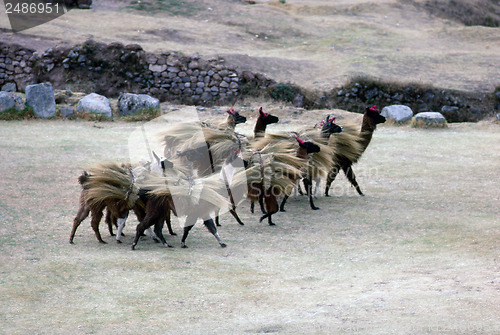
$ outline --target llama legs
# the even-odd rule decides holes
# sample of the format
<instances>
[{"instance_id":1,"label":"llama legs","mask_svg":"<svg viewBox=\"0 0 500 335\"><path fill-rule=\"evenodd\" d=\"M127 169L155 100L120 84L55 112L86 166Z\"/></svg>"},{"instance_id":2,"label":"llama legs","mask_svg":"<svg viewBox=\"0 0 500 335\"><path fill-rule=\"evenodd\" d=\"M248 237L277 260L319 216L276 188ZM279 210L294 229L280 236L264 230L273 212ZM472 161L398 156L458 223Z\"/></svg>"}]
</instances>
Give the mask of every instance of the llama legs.
<instances>
[{"instance_id":1,"label":"llama legs","mask_svg":"<svg viewBox=\"0 0 500 335\"><path fill-rule=\"evenodd\" d=\"M92 210L91 217L91 226L95 233L96 237L100 243L106 244L106 242L102 240L102 238L99 229L99 224L102 218L103 214L103 208L99 208L99 210Z\"/></svg>"},{"instance_id":2,"label":"llama legs","mask_svg":"<svg viewBox=\"0 0 500 335\"><path fill-rule=\"evenodd\" d=\"M325 196L327 197L331 196L329 194L329 191L331 184L335 179L339 171L340 166L334 166L330 171L327 177L326 185L325 190Z\"/></svg>"},{"instance_id":3,"label":"llama legs","mask_svg":"<svg viewBox=\"0 0 500 335\"><path fill-rule=\"evenodd\" d=\"M304 178L303 180L306 191L309 197L309 200L310 206L312 210L317 210L321 208L315 206L313 199L312 188L312 182L308 178Z\"/></svg>"},{"instance_id":4,"label":"llama legs","mask_svg":"<svg viewBox=\"0 0 500 335\"><path fill-rule=\"evenodd\" d=\"M81 205L74 220L72 229L69 240L70 244L71 244L75 243L73 242L76 231L78 227L84 219L88 217L90 210L88 206L84 204L81 204Z\"/></svg>"},{"instance_id":5,"label":"llama legs","mask_svg":"<svg viewBox=\"0 0 500 335\"><path fill-rule=\"evenodd\" d=\"M350 165L348 166L342 166L342 168L346 176L350 182L355 188L359 195L364 196L364 195L359 186L356 180L355 175L352 169L352 166Z\"/></svg>"},{"instance_id":6,"label":"llama legs","mask_svg":"<svg viewBox=\"0 0 500 335\"><path fill-rule=\"evenodd\" d=\"M213 220L210 218L206 219L208 220L204 220L204 225L206 226L210 233L212 233L221 247L224 248L227 246L225 243L223 243L218 233L215 225Z\"/></svg>"}]
</instances>

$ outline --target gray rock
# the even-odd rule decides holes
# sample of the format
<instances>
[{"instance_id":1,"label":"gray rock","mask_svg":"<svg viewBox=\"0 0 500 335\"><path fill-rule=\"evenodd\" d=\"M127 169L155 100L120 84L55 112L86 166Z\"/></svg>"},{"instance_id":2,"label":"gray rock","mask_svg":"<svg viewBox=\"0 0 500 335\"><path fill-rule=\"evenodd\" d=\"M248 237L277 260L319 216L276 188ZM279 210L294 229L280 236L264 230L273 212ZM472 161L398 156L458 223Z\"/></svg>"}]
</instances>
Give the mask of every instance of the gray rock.
<instances>
[{"instance_id":1,"label":"gray rock","mask_svg":"<svg viewBox=\"0 0 500 335\"><path fill-rule=\"evenodd\" d=\"M56 112L56 106L54 92L52 85L49 83L42 83L40 84L28 85L25 90L26 96L26 104L32 107L35 114L40 117L45 118L54 116Z\"/></svg>"},{"instance_id":2,"label":"gray rock","mask_svg":"<svg viewBox=\"0 0 500 335\"><path fill-rule=\"evenodd\" d=\"M459 109L459 108L455 106L451 106L446 105L442 106L441 111L443 113L454 113L458 111Z\"/></svg>"},{"instance_id":3,"label":"gray rock","mask_svg":"<svg viewBox=\"0 0 500 335\"><path fill-rule=\"evenodd\" d=\"M145 109L159 109L160 107L159 99L150 96L145 94L140 94L124 93L119 96L118 101L118 107L120 115L128 115L137 113Z\"/></svg>"},{"instance_id":4,"label":"gray rock","mask_svg":"<svg viewBox=\"0 0 500 335\"><path fill-rule=\"evenodd\" d=\"M404 122L411 119L413 116L413 112L410 107L403 105L390 105L392 106L387 106L382 109L381 114L383 116L387 118L385 119L392 119L396 122Z\"/></svg>"},{"instance_id":5,"label":"gray rock","mask_svg":"<svg viewBox=\"0 0 500 335\"><path fill-rule=\"evenodd\" d=\"M16 92L17 88L16 84L12 82L11 83L7 83L2 86L1 91L12 92Z\"/></svg>"},{"instance_id":6,"label":"gray rock","mask_svg":"<svg viewBox=\"0 0 500 335\"><path fill-rule=\"evenodd\" d=\"M24 104L22 98L18 94L11 92L0 91L0 113L5 111L9 109L15 108L17 110L23 110L25 105Z\"/></svg>"},{"instance_id":7,"label":"gray rock","mask_svg":"<svg viewBox=\"0 0 500 335\"><path fill-rule=\"evenodd\" d=\"M107 117L112 117L112 110L110 104L109 99L104 96L95 93L91 93L83 98L78 102L77 109L78 112L86 112L98 114L102 114Z\"/></svg>"},{"instance_id":8,"label":"gray rock","mask_svg":"<svg viewBox=\"0 0 500 335\"><path fill-rule=\"evenodd\" d=\"M415 120L418 121L422 121L425 123L429 123L442 124L446 123L446 119L445 118L441 113L437 112L422 112L415 115Z\"/></svg>"},{"instance_id":9,"label":"gray rock","mask_svg":"<svg viewBox=\"0 0 500 335\"><path fill-rule=\"evenodd\" d=\"M60 109L60 113L63 118L67 118L72 116L74 115L74 111L73 108L67 107L65 107Z\"/></svg>"}]
</instances>

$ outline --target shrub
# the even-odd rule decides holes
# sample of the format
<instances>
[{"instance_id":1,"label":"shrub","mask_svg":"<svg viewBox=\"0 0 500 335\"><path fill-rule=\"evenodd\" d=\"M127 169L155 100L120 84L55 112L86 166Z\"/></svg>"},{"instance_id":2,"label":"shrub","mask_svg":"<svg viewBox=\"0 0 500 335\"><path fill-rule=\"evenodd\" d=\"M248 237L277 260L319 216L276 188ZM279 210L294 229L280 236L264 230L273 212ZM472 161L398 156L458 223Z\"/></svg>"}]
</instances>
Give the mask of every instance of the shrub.
<instances>
[{"instance_id":1,"label":"shrub","mask_svg":"<svg viewBox=\"0 0 500 335\"><path fill-rule=\"evenodd\" d=\"M288 102L292 101L295 94L295 91L293 87L289 84L281 83L279 83L271 89L271 97L276 100Z\"/></svg>"}]
</instances>

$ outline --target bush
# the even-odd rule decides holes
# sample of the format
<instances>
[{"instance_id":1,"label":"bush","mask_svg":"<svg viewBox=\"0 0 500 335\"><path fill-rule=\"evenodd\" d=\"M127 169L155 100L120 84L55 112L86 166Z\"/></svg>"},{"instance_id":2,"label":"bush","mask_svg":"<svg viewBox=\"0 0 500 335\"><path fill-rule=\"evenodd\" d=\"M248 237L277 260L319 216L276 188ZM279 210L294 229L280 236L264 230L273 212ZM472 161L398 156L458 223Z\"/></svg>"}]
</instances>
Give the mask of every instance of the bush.
<instances>
[{"instance_id":1,"label":"bush","mask_svg":"<svg viewBox=\"0 0 500 335\"><path fill-rule=\"evenodd\" d=\"M295 94L295 91L293 87L289 84L281 83L279 83L271 89L271 97L276 100L288 102L292 101Z\"/></svg>"}]
</instances>

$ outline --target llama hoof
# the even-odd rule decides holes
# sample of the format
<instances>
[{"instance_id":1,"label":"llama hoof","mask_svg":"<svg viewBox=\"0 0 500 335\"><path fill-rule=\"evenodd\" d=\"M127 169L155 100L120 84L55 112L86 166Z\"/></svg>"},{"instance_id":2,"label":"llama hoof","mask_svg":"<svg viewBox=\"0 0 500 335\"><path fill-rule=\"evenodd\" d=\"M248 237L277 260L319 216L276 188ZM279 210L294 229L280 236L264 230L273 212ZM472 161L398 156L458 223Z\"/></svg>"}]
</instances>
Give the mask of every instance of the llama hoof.
<instances>
[{"instance_id":1,"label":"llama hoof","mask_svg":"<svg viewBox=\"0 0 500 335\"><path fill-rule=\"evenodd\" d=\"M110 236L116 236L116 234L112 233L111 232Z\"/></svg>"},{"instance_id":2,"label":"llama hoof","mask_svg":"<svg viewBox=\"0 0 500 335\"><path fill-rule=\"evenodd\" d=\"M318 210L321 208L317 207L311 207L312 210Z\"/></svg>"},{"instance_id":3,"label":"llama hoof","mask_svg":"<svg viewBox=\"0 0 500 335\"><path fill-rule=\"evenodd\" d=\"M283 208L280 208L280 212L285 212L287 211Z\"/></svg>"},{"instance_id":4,"label":"llama hoof","mask_svg":"<svg viewBox=\"0 0 500 335\"><path fill-rule=\"evenodd\" d=\"M117 244L121 244L122 243L121 240L116 240Z\"/></svg>"},{"instance_id":5,"label":"llama hoof","mask_svg":"<svg viewBox=\"0 0 500 335\"><path fill-rule=\"evenodd\" d=\"M225 248L228 246L224 243L222 243L220 244L221 248Z\"/></svg>"},{"instance_id":6,"label":"llama hoof","mask_svg":"<svg viewBox=\"0 0 500 335\"><path fill-rule=\"evenodd\" d=\"M135 245L134 243L131 247L132 250L135 250L136 243Z\"/></svg>"},{"instance_id":7,"label":"llama hoof","mask_svg":"<svg viewBox=\"0 0 500 335\"><path fill-rule=\"evenodd\" d=\"M159 239L155 238L153 238L153 241L156 243L160 243L161 241Z\"/></svg>"},{"instance_id":8,"label":"llama hoof","mask_svg":"<svg viewBox=\"0 0 500 335\"><path fill-rule=\"evenodd\" d=\"M181 243L181 248L188 248L188 247L185 243Z\"/></svg>"},{"instance_id":9,"label":"llama hoof","mask_svg":"<svg viewBox=\"0 0 500 335\"><path fill-rule=\"evenodd\" d=\"M361 192L361 193L358 194L361 196L365 196L365 194Z\"/></svg>"},{"instance_id":10,"label":"llama hoof","mask_svg":"<svg viewBox=\"0 0 500 335\"><path fill-rule=\"evenodd\" d=\"M167 248L173 248L173 246L170 246L168 243L164 243L163 246Z\"/></svg>"},{"instance_id":11,"label":"llama hoof","mask_svg":"<svg viewBox=\"0 0 500 335\"><path fill-rule=\"evenodd\" d=\"M325 194L325 197L330 197L330 195L329 194Z\"/></svg>"},{"instance_id":12,"label":"llama hoof","mask_svg":"<svg viewBox=\"0 0 500 335\"><path fill-rule=\"evenodd\" d=\"M170 235L172 236L176 236L178 235L174 232L171 232Z\"/></svg>"},{"instance_id":13,"label":"llama hoof","mask_svg":"<svg viewBox=\"0 0 500 335\"><path fill-rule=\"evenodd\" d=\"M244 223L240 221L241 222L237 222L242 226L244 225Z\"/></svg>"},{"instance_id":14,"label":"llama hoof","mask_svg":"<svg viewBox=\"0 0 500 335\"><path fill-rule=\"evenodd\" d=\"M218 222L216 225L217 227L221 227L221 226Z\"/></svg>"},{"instance_id":15,"label":"llama hoof","mask_svg":"<svg viewBox=\"0 0 500 335\"><path fill-rule=\"evenodd\" d=\"M271 222L268 224L271 226L275 226L275 223Z\"/></svg>"},{"instance_id":16,"label":"llama hoof","mask_svg":"<svg viewBox=\"0 0 500 335\"><path fill-rule=\"evenodd\" d=\"M98 241L102 244L106 244L108 243L102 240Z\"/></svg>"}]
</instances>

